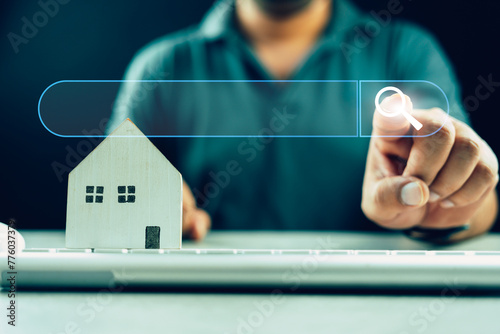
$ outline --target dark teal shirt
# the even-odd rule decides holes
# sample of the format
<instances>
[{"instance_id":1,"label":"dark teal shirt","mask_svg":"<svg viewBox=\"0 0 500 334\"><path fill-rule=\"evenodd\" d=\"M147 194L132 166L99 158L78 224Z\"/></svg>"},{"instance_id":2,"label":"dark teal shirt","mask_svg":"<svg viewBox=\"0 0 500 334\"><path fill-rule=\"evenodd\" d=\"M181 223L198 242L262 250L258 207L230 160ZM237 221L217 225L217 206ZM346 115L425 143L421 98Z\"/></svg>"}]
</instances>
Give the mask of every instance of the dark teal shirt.
<instances>
[{"instance_id":1,"label":"dark teal shirt","mask_svg":"<svg viewBox=\"0 0 500 334\"><path fill-rule=\"evenodd\" d=\"M177 168L191 187L200 206L206 209L213 217L213 228L224 229L370 230L377 228L364 217L360 208L362 184L369 138L355 137L359 129L369 134L372 114L361 114L362 129L358 128L356 109L356 82L343 84L303 82L309 80L428 80L440 86L449 99L451 116L464 119L464 114L459 102L458 86L450 64L436 42L429 34L410 24L393 20L388 24L380 23L373 15L362 13L347 0L334 0L332 19L310 53L289 78L297 82L245 82L249 80L273 80L272 76L262 65L236 26L233 6L227 1L215 5L200 25L159 39L148 45L136 55L126 73L126 80L244 80L239 83L224 83L203 88L203 84L179 84L128 82L122 85L108 129L112 129L129 116L145 134L201 135L195 138L154 138L154 142ZM327 137L299 138L268 137L262 138L203 138L212 134L233 135L355 135L348 138ZM430 92L426 97L420 96L414 101L415 107L428 108L442 104L435 92ZM374 92L360 97L359 101L373 111Z\"/></svg>"}]
</instances>

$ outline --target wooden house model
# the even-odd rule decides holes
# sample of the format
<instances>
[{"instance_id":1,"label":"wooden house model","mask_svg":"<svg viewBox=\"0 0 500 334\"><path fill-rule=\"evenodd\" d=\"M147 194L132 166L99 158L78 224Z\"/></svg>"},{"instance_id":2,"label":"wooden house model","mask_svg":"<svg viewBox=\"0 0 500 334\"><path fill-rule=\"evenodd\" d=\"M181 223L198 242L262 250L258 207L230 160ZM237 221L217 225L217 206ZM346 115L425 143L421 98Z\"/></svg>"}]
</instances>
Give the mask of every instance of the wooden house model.
<instances>
[{"instance_id":1,"label":"wooden house model","mask_svg":"<svg viewBox=\"0 0 500 334\"><path fill-rule=\"evenodd\" d=\"M182 228L182 176L176 169L137 127L128 119L122 123L89 154L69 175L67 205L66 248L180 248Z\"/></svg>"}]
</instances>

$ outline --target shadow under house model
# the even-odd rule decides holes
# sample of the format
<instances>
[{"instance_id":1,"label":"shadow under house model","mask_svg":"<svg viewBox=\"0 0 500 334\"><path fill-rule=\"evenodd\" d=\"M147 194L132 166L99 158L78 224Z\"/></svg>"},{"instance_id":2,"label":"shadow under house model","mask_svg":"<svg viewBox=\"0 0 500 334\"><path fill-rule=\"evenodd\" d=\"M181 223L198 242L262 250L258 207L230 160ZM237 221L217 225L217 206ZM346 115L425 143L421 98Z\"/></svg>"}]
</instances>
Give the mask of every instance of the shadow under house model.
<instances>
[{"instance_id":1,"label":"shadow under house model","mask_svg":"<svg viewBox=\"0 0 500 334\"><path fill-rule=\"evenodd\" d=\"M67 207L66 240L66 248L181 248L182 220L182 177L180 173L133 123L128 119L121 124L77 166L69 173Z\"/></svg>"}]
</instances>

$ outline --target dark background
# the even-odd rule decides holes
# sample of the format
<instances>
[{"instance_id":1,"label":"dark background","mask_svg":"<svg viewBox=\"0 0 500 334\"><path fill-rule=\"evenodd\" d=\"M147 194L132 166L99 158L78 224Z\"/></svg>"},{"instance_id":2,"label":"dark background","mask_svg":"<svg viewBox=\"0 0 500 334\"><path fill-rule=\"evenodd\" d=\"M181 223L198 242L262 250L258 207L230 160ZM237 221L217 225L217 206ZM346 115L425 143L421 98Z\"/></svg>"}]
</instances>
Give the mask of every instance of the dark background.
<instances>
[{"instance_id":1,"label":"dark background","mask_svg":"<svg viewBox=\"0 0 500 334\"><path fill-rule=\"evenodd\" d=\"M212 4L212 0L160 1L156 0L126 1L73 0L59 7L59 12L49 20L27 44L21 44L16 55L7 37L9 31L20 35L24 16L32 22L33 15L42 9L37 1L19 1L9 0L1 5L0 99L1 103L0 136L0 221L16 220L18 228L65 228L67 173L59 180L52 166L53 161L65 164L66 156L71 149L75 150L82 139L60 138L51 134L41 125L37 113L38 99L45 88L55 81L69 79L121 79L127 65L137 50L155 38L198 22ZM491 74L494 81L500 81L499 49L498 45L500 1L402 0L403 12L397 17L417 23L435 34L451 59L463 89L463 97L474 95L479 76L486 77ZM499 153L498 126L494 121L499 119L500 91L480 103L479 108L469 113L475 130ZM357 4L365 10L379 10L387 7L387 0L356 0ZM500 230L498 222L495 229Z\"/></svg>"}]
</instances>

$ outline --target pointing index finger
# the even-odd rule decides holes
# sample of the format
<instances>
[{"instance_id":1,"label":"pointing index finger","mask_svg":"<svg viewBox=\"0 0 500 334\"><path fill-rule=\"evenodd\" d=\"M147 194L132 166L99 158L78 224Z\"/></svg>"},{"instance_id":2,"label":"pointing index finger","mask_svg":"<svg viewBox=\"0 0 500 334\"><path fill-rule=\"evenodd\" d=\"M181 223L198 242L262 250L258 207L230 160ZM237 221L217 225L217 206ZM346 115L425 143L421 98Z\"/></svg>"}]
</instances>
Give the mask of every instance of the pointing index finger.
<instances>
[{"instance_id":1,"label":"pointing index finger","mask_svg":"<svg viewBox=\"0 0 500 334\"><path fill-rule=\"evenodd\" d=\"M399 94L395 94L384 99L380 105L381 113L379 110L375 110L373 121L373 126L372 137L380 137L379 139L386 141L393 141L398 139L405 135L407 135L410 130L411 125L407 118L403 114L401 109L404 105L404 111L410 115L413 108L412 102L408 96L404 95L406 101L403 103Z\"/></svg>"}]
</instances>

